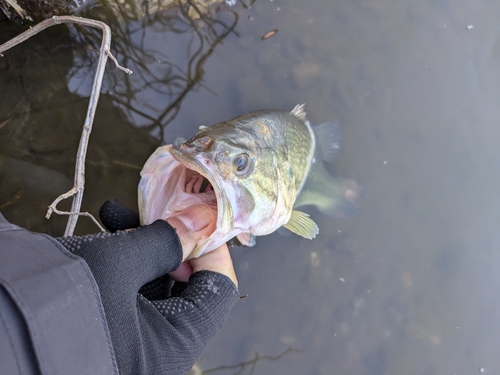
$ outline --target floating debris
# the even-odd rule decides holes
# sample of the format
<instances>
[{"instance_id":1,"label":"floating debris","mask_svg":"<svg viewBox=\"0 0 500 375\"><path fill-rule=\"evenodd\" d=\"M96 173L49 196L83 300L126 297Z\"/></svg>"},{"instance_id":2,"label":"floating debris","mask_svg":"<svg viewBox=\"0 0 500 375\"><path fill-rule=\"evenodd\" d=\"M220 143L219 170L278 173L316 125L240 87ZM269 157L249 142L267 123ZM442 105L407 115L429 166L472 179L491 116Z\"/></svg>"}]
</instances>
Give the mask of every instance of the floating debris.
<instances>
[{"instance_id":1,"label":"floating debris","mask_svg":"<svg viewBox=\"0 0 500 375\"><path fill-rule=\"evenodd\" d=\"M261 40L265 40L270 38L275 35L278 31L279 30L276 29L272 30L264 34L261 38Z\"/></svg>"},{"instance_id":2,"label":"floating debris","mask_svg":"<svg viewBox=\"0 0 500 375\"><path fill-rule=\"evenodd\" d=\"M467 29L469 30L473 29L473 25L472 24L468 24L470 25L467 25Z\"/></svg>"},{"instance_id":3,"label":"floating debris","mask_svg":"<svg viewBox=\"0 0 500 375\"><path fill-rule=\"evenodd\" d=\"M319 257L317 253L313 251L312 253L311 251L310 257L311 265L314 267L318 267L320 262Z\"/></svg>"}]
</instances>

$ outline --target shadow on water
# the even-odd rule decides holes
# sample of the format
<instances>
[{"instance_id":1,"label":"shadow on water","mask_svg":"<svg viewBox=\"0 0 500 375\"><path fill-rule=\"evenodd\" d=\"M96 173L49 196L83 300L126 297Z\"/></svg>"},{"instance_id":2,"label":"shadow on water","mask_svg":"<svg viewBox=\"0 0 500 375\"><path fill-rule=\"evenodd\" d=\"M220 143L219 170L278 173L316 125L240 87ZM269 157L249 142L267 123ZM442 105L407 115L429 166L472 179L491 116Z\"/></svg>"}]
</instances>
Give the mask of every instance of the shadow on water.
<instances>
[{"instance_id":1,"label":"shadow on water","mask_svg":"<svg viewBox=\"0 0 500 375\"><path fill-rule=\"evenodd\" d=\"M135 3L117 3L90 11L92 17L106 22L112 29L114 53L122 65L134 69L135 75L130 78L109 64L103 91L99 104L87 159L87 172L84 210L95 211L106 197L120 197L133 206L137 205L136 198L128 198L138 182L138 174L144 161L161 142L165 128L176 116L186 95L200 86L203 75L203 65L226 36L233 31L237 23L237 14L230 12L228 25L194 4L178 6L172 1L162 8L157 3L154 12L147 9L137 9ZM101 36L100 31L76 26L64 27L45 31L6 54L1 72L4 119L0 128L1 155L0 168L5 199L0 205L5 215L15 222L35 230L57 234L62 221L60 217L49 224L41 214L56 195L70 189L77 145L82 126L97 59ZM185 35L186 42L175 52L184 58L172 62L167 53L167 43L156 49L147 46L148 32L160 35ZM128 185L131 189L124 193L120 187ZM92 230L92 226L84 225L84 231ZM99 192L91 188L99 185Z\"/></svg>"},{"instance_id":2,"label":"shadow on water","mask_svg":"<svg viewBox=\"0 0 500 375\"><path fill-rule=\"evenodd\" d=\"M198 367L216 373L291 374L319 375L346 374L371 375L500 373L499 357L500 223L499 101L500 95L500 3L437 0L422 2L323 0L313 2L262 0L239 2L233 7L214 5L198 18L191 17L188 3L179 8L155 6L148 9L125 2L85 11L112 26L114 55L135 73L129 78L109 64L88 153L86 190L83 209L95 214L103 200L117 197L130 206L135 207L139 168L157 145L192 135L201 124L209 125L253 110L268 108L286 109L304 101L311 123L335 122L341 125L344 140L336 163L328 167L333 173L357 180L366 192L357 213L350 219L332 220L311 211L321 230L315 241L275 234L259 238L254 249L232 249L241 293L250 295L237 303L226 325L200 356ZM0 110L0 208L10 220L36 230L60 234L59 220L44 221L45 208L72 178L74 158L87 103L99 36L92 30L61 27L44 33L0 58L1 93ZM298 349L274 361L261 361L250 367L219 368L253 360L255 355L277 357L289 348ZM82 218L77 229L82 233L96 230ZM261 38L273 29L279 31L266 40Z\"/></svg>"},{"instance_id":3,"label":"shadow on water","mask_svg":"<svg viewBox=\"0 0 500 375\"><path fill-rule=\"evenodd\" d=\"M112 51L122 65L127 66L136 73L126 78L119 71L109 75L104 88L112 94L114 104L122 109L132 123L139 126L163 139L165 128L177 115L187 94L203 85L204 65L227 36L234 31L238 21L238 14L227 10L221 14L216 0L207 3L214 3L209 9L182 0L179 7L177 1L143 3L140 7L137 2L128 1L124 3L112 3L107 7L98 9L90 15L107 23L111 28L113 36ZM79 45L90 47L80 63L70 76L69 85L79 91L82 85L86 87L90 84L89 75L95 64L88 66L89 70L81 69L85 61L91 61L100 43L100 33L94 30L77 34Z\"/></svg>"}]
</instances>

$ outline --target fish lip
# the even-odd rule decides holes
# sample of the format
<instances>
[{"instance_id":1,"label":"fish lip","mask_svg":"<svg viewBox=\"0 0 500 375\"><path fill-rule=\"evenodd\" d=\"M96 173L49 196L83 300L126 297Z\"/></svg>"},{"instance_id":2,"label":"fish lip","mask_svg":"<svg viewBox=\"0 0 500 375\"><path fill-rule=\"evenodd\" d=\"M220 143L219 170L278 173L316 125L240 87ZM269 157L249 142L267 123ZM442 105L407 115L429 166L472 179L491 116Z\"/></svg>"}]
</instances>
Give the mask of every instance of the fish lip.
<instances>
[{"instance_id":1,"label":"fish lip","mask_svg":"<svg viewBox=\"0 0 500 375\"><path fill-rule=\"evenodd\" d=\"M172 156L175 160L185 167L203 175L212 185L216 196L217 204L217 226L216 231L224 233L228 233L232 231L234 226L233 219L233 210L229 199L221 184L217 179L203 163L198 160L195 156L188 152L181 150L178 146L172 145L167 145L166 149Z\"/></svg>"}]
</instances>

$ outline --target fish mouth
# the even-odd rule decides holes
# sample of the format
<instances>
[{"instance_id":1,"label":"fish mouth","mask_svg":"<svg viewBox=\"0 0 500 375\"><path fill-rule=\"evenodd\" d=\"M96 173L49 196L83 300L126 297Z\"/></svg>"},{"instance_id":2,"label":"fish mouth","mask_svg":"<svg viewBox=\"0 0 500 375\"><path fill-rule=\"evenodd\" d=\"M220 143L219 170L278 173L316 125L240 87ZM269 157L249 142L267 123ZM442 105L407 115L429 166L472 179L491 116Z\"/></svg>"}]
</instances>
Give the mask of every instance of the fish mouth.
<instances>
[{"instance_id":1,"label":"fish mouth","mask_svg":"<svg viewBox=\"0 0 500 375\"><path fill-rule=\"evenodd\" d=\"M142 173L142 178L139 187L139 205L142 224L148 224L158 219L166 219L190 206L199 204L206 205L217 212L217 219L216 228L210 236L198 243L193 256L199 256L205 252L213 250L227 241L233 236L232 232L234 228L233 211L228 195L223 187L221 178L208 169L212 162L208 159L198 157L173 145L167 145L156 151L146 163Z\"/></svg>"},{"instance_id":2,"label":"fish mouth","mask_svg":"<svg viewBox=\"0 0 500 375\"><path fill-rule=\"evenodd\" d=\"M207 189L211 186L215 194L217 207L216 206L217 216L217 226L215 231L211 237L216 233L220 235L229 234L233 229L233 211L227 194L221 183L210 171L204 163L210 164L209 160L201 161L189 152L185 152L173 145L167 145L166 149L180 165L204 177L208 183L204 182L202 186L207 185ZM220 240L214 238L211 240L217 242L219 246L229 239Z\"/></svg>"}]
</instances>

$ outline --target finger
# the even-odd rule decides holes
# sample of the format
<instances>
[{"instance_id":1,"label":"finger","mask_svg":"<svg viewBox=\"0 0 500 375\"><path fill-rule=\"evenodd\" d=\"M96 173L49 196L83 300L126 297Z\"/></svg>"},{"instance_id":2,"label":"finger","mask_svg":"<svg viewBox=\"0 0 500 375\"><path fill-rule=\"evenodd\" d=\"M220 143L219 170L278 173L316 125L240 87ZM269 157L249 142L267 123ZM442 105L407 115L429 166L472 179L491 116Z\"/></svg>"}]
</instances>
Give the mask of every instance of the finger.
<instances>
[{"instance_id":1,"label":"finger","mask_svg":"<svg viewBox=\"0 0 500 375\"><path fill-rule=\"evenodd\" d=\"M177 281L188 282L189 278L193 272L192 265L188 262L184 262L174 271L169 273L170 277L174 280Z\"/></svg>"},{"instance_id":2,"label":"finger","mask_svg":"<svg viewBox=\"0 0 500 375\"><path fill-rule=\"evenodd\" d=\"M101 207L99 213L100 218L105 227L111 232L115 232L119 230L123 230L131 228L137 228L140 224L139 215L138 213L122 204L117 200L107 200Z\"/></svg>"},{"instance_id":3,"label":"finger","mask_svg":"<svg viewBox=\"0 0 500 375\"><path fill-rule=\"evenodd\" d=\"M211 235L214 231L216 227L216 211L205 205L195 205L187 208L175 215L167 219L168 223L174 227L181 242L183 250L183 262L193 251L199 241Z\"/></svg>"},{"instance_id":4,"label":"finger","mask_svg":"<svg viewBox=\"0 0 500 375\"><path fill-rule=\"evenodd\" d=\"M226 244L224 244L212 251L197 258L189 260L190 264L191 264L193 273L199 271L203 270L207 270L217 272L222 274L228 277L233 281L236 286L238 286L238 283L233 264L230 254L229 250Z\"/></svg>"}]
</instances>

